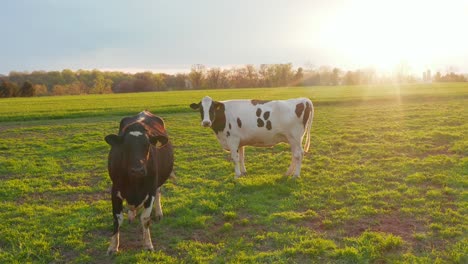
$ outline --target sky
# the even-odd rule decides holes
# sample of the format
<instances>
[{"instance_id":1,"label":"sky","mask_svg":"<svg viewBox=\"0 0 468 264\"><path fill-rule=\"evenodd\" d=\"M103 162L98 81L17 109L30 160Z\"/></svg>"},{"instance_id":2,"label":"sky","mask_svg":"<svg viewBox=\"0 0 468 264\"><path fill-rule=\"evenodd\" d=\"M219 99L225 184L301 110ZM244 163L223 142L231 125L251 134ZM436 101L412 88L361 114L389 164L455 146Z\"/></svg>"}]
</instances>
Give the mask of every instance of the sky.
<instances>
[{"instance_id":1,"label":"sky","mask_svg":"<svg viewBox=\"0 0 468 264\"><path fill-rule=\"evenodd\" d=\"M193 64L202 64L206 66L227 68L249 64L292 63L294 67L317 68L321 66L338 67L344 70L353 70L372 67L379 71L391 72L398 65L406 65L415 73L425 70L468 73L468 0L423 1L417 0L352 0L237 0L233 1L215 0L182 1L178 0L126 0L0 0L0 21L2 37L0 43L0 74L7 74L11 71L21 71L79 69L115 70L129 72L149 71L173 73L188 71Z\"/></svg>"}]
</instances>

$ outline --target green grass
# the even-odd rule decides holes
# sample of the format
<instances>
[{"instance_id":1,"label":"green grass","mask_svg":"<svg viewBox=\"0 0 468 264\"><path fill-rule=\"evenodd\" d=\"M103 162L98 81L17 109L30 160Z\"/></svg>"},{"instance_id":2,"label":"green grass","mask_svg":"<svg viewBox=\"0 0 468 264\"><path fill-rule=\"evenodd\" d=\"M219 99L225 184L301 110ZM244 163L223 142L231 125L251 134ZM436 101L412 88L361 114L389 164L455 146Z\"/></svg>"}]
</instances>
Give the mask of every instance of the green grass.
<instances>
[{"instance_id":1,"label":"green grass","mask_svg":"<svg viewBox=\"0 0 468 264\"><path fill-rule=\"evenodd\" d=\"M432 84L403 86L322 87L221 90L82 96L1 99L0 105L0 263L144 263L151 262L174 263L468 263L468 249L468 84ZM175 147L175 164L177 180L168 182L163 189L163 220L150 226L156 252L141 251L140 224L124 222L121 234L121 252L112 258L105 255L112 229L110 186L106 165L108 147L103 139L105 135L117 132L118 123L123 116L136 114L145 108L164 117ZM205 94L218 100L244 98L275 99L305 96L311 98L315 106L311 151L305 156L301 178L296 180L282 176L289 164L290 154L287 144L272 148L246 148L247 176L234 180L233 166L219 145L211 130L200 127L199 114L188 107L190 103L199 101Z\"/></svg>"}]
</instances>

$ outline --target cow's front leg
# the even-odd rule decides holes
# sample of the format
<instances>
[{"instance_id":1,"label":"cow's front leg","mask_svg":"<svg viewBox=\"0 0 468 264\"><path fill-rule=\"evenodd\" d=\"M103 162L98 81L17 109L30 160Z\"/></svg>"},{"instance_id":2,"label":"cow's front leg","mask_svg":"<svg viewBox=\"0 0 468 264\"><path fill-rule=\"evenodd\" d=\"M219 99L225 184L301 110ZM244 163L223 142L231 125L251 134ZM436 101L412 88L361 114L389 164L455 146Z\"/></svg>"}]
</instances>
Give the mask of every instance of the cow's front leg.
<instances>
[{"instance_id":1,"label":"cow's front leg","mask_svg":"<svg viewBox=\"0 0 468 264\"><path fill-rule=\"evenodd\" d=\"M118 252L119 244L119 229L122 224L123 220L123 211L122 213L123 206L123 202L120 195L118 195L117 191L113 190L111 196L112 196L112 200L113 222L113 234L111 238L110 244L107 251L107 254L110 255L114 253Z\"/></svg>"},{"instance_id":2,"label":"cow's front leg","mask_svg":"<svg viewBox=\"0 0 468 264\"><path fill-rule=\"evenodd\" d=\"M229 142L228 143L231 155L231 157L234 163L235 171L235 177L236 179L241 176L240 166L239 149L239 142L237 141L232 140Z\"/></svg>"},{"instance_id":3,"label":"cow's front leg","mask_svg":"<svg viewBox=\"0 0 468 264\"><path fill-rule=\"evenodd\" d=\"M140 217L141 225L142 223L143 243L143 247L148 250L153 251L154 249L151 239L149 225L150 227L151 221L151 213L153 205L155 198L155 196L151 196L144 204L144 209Z\"/></svg>"},{"instance_id":4,"label":"cow's front leg","mask_svg":"<svg viewBox=\"0 0 468 264\"><path fill-rule=\"evenodd\" d=\"M247 174L245 166L244 157L245 159L245 153L244 146L240 146L242 147L239 147L239 153L240 167L241 175L245 175Z\"/></svg>"},{"instance_id":5,"label":"cow's front leg","mask_svg":"<svg viewBox=\"0 0 468 264\"><path fill-rule=\"evenodd\" d=\"M163 217L163 215L161 203L161 187L160 187L156 190L155 205L155 215L156 221L160 221Z\"/></svg>"}]
</instances>

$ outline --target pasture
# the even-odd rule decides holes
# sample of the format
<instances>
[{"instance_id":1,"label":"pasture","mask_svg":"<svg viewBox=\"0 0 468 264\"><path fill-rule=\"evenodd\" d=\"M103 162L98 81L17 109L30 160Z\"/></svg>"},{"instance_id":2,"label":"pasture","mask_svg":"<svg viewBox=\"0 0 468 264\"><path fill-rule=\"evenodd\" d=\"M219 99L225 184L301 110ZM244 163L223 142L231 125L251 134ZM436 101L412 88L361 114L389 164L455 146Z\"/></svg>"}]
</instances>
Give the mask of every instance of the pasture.
<instances>
[{"instance_id":1,"label":"pasture","mask_svg":"<svg viewBox=\"0 0 468 264\"><path fill-rule=\"evenodd\" d=\"M0 99L0 263L252 263L468 263L468 83L394 86L318 87L218 90L4 99ZM108 134L117 133L119 121L123 116L134 115L146 108L165 119L168 131L175 147L175 166L176 180L167 182L162 191L163 221L150 225L155 252L142 251L139 220L130 225L125 219L121 232L120 253L110 257L105 255L112 229L110 190L111 183L107 171L107 154L110 148L102 139ZM247 98L272 99L307 97L314 102L315 116L311 134L311 151L304 156L301 178L295 180L282 176L290 163L290 152L287 145L279 145L273 148L246 148L247 176L234 180L233 165L219 145L212 131L200 126L200 113L191 111L189 104L200 100L206 94L217 100Z\"/></svg>"}]
</instances>

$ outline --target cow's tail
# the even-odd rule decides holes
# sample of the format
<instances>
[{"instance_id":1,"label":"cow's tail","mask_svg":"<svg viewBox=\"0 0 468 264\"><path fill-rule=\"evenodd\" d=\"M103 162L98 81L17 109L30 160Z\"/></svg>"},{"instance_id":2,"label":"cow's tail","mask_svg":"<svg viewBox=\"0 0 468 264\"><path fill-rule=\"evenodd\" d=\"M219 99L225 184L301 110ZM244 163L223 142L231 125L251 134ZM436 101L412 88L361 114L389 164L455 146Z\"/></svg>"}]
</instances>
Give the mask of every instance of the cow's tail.
<instances>
[{"instance_id":1,"label":"cow's tail","mask_svg":"<svg viewBox=\"0 0 468 264\"><path fill-rule=\"evenodd\" d=\"M314 114L314 107L312 102L308 98L307 103L308 104L310 104L310 108L309 117L305 126L306 128L306 132L305 130L306 136L306 138L304 146L304 152L308 152L310 145L311 138L310 133L312 125ZM304 114L305 116L305 113Z\"/></svg>"}]
</instances>

